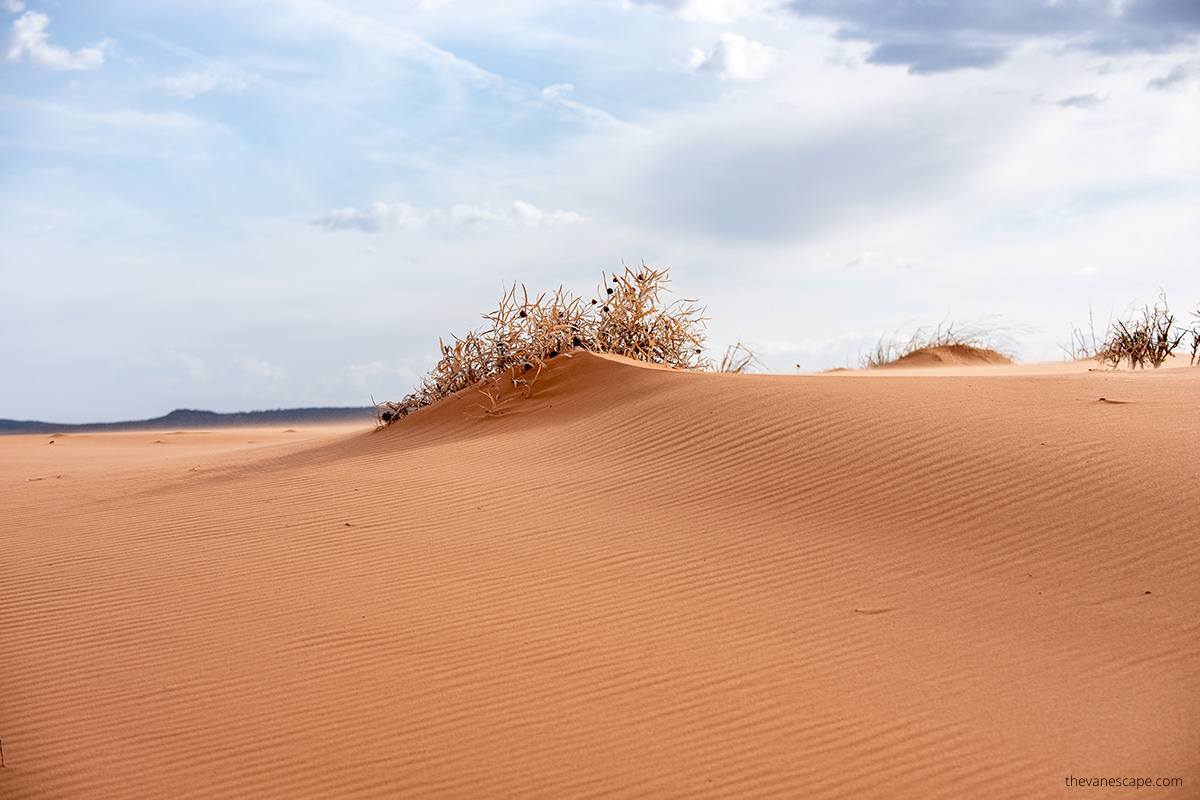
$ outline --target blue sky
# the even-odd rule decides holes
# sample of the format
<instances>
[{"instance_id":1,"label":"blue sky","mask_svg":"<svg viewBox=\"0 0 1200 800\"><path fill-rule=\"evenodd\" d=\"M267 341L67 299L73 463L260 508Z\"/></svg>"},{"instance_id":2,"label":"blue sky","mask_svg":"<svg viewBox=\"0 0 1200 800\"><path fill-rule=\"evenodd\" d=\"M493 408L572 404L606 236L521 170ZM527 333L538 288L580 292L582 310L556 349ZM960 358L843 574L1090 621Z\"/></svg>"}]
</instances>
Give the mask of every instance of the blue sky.
<instances>
[{"instance_id":1,"label":"blue sky","mask_svg":"<svg viewBox=\"0 0 1200 800\"><path fill-rule=\"evenodd\" d=\"M676 294L706 303L713 351L741 339L775 372L852 365L882 334L901 328L986 317L1018 332L1020 358L1052 361L1092 307L1099 325L1164 291L1182 317L1200 302L1200 11L1195 0L1010 0L1006 2L774 0L408 0L403 2L267 0L189 2L0 0L5 39L0 78L0 417L74 422L145 418L183 407L228 411L319 405L361 405L405 395L436 358L438 337L474 329L508 283L591 293L603 272L642 261L670 269Z\"/></svg>"}]
</instances>

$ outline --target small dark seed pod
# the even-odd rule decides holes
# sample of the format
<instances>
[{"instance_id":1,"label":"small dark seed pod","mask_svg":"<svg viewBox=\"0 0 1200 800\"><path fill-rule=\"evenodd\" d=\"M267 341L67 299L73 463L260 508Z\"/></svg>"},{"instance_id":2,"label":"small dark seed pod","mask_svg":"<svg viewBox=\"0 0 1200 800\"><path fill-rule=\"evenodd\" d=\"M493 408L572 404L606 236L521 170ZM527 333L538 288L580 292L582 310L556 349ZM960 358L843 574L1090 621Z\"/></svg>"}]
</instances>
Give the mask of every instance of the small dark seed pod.
<instances>
[{"instance_id":1,"label":"small dark seed pod","mask_svg":"<svg viewBox=\"0 0 1200 800\"><path fill-rule=\"evenodd\" d=\"M382 412L381 417L382 421L386 423L391 421L392 417L391 412Z\"/></svg>"},{"instance_id":2,"label":"small dark seed pod","mask_svg":"<svg viewBox=\"0 0 1200 800\"><path fill-rule=\"evenodd\" d=\"M525 363L523 366L523 370L526 371L531 370L533 365L530 363Z\"/></svg>"},{"instance_id":3,"label":"small dark seed pod","mask_svg":"<svg viewBox=\"0 0 1200 800\"><path fill-rule=\"evenodd\" d=\"M645 279L643 275L642 274L638 274L636 279L639 281L644 281Z\"/></svg>"},{"instance_id":4,"label":"small dark seed pod","mask_svg":"<svg viewBox=\"0 0 1200 800\"><path fill-rule=\"evenodd\" d=\"M527 312L523 309L519 311L519 316L523 318L527 317Z\"/></svg>"},{"instance_id":5,"label":"small dark seed pod","mask_svg":"<svg viewBox=\"0 0 1200 800\"><path fill-rule=\"evenodd\" d=\"M617 277L615 276L614 275L613 281L614 283L618 283L619 282Z\"/></svg>"},{"instance_id":6,"label":"small dark seed pod","mask_svg":"<svg viewBox=\"0 0 1200 800\"><path fill-rule=\"evenodd\" d=\"M596 299L592 299L590 303L594 305L597 304L597 300Z\"/></svg>"},{"instance_id":7,"label":"small dark seed pod","mask_svg":"<svg viewBox=\"0 0 1200 800\"><path fill-rule=\"evenodd\" d=\"M602 310L605 312L609 312L610 310L609 306L605 305Z\"/></svg>"},{"instance_id":8,"label":"small dark seed pod","mask_svg":"<svg viewBox=\"0 0 1200 800\"><path fill-rule=\"evenodd\" d=\"M572 341L573 345L577 347L581 345L582 341L577 335L575 338L574 336Z\"/></svg>"},{"instance_id":9,"label":"small dark seed pod","mask_svg":"<svg viewBox=\"0 0 1200 800\"><path fill-rule=\"evenodd\" d=\"M610 295L614 294L614 289L612 289L611 287L607 289L607 293Z\"/></svg>"}]
</instances>

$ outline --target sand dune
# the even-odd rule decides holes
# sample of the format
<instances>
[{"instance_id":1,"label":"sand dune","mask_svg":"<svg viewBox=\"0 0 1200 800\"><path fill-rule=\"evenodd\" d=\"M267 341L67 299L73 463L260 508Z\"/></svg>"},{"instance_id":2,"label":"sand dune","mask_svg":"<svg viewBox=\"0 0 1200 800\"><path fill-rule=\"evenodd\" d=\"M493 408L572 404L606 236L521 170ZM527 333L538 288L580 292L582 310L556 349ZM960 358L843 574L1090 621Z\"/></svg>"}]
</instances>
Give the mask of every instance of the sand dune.
<instances>
[{"instance_id":1,"label":"sand dune","mask_svg":"<svg viewBox=\"0 0 1200 800\"><path fill-rule=\"evenodd\" d=\"M994 350L959 344L918 348L889 363L881 365L881 368L943 366L1008 365L1013 363L1010 358Z\"/></svg>"},{"instance_id":2,"label":"sand dune","mask_svg":"<svg viewBox=\"0 0 1200 800\"><path fill-rule=\"evenodd\" d=\"M469 390L383 429L232 430L173 435L159 432L6 437L0 441L0 733L7 767L0 771L0 798L595 797L1025 798L1133 794L1134 789L1067 788L1066 777L1182 779L1182 786L1140 789L1138 798L1200 797L1200 368L1123 373L1058 370L768 376L683 373L580 352L553 360L526 399L509 383L498 405Z\"/></svg>"}]
</instances>

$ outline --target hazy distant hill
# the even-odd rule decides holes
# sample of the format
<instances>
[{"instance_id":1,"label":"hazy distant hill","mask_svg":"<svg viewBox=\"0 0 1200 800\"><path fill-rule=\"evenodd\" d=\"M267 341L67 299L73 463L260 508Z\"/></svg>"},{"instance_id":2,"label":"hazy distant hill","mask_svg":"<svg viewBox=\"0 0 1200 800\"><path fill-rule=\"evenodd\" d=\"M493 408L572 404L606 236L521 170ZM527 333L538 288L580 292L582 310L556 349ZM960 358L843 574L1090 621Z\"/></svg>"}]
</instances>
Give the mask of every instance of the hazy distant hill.
<instances>
[{"instance_id":1,"label":"hazy distant hill","mask_svg":"<svg viewBox=\"0 0 1200 800\"><path fill-rule=\"evenodd\" d=\"M228 427L252 427L309 425L351 423L372 424L374 417L374 407L340 407L336 408L311 408L229 413L219 413L202 410L178 409L162 417L149 420L110 423L66 424L0 419L0 435L66 432L97 432L131 430L194 429Z\"/></svg>"}]
</instances>

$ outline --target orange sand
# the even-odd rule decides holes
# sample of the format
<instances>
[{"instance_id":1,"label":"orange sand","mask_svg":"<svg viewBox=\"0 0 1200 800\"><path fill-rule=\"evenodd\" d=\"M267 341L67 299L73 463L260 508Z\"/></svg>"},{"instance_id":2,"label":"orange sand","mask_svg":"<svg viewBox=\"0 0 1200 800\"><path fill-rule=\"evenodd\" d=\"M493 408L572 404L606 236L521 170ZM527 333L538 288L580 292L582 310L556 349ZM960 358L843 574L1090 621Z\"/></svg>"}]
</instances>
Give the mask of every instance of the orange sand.
<instances>
[{"instance_id":1,"label":"orange sand","mask_svg":"<svg viewBox=\"0 0 1200 800\"><path fill-rule=\"evenodd\" d=\"M921 348L913 351L887 364L881 365L882 368L944 366L970 366L988 364L999 364L1006 365L1014 363L1009 358L993 350L958 344Z\"/></svg>"},{"instance_id":2,"label":"orange sand","mask_svg":"<svg viewBox=\"0 0 1200 800\"><path fill-rule=\"evenodd\" d=\"M1200 368L1114 373L1067 370L766 376L681 373L583 353L555 359L529 399L517 397L497 417L482 416L483 395L467 391L382 430L322 429L100 434L0 437L0 701L0 798L663 797L925 798L1200 797ZM1068 789L1065 777L1182 778L1182 788Z\"/></svg>"}]
</instances>

